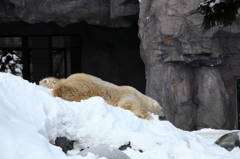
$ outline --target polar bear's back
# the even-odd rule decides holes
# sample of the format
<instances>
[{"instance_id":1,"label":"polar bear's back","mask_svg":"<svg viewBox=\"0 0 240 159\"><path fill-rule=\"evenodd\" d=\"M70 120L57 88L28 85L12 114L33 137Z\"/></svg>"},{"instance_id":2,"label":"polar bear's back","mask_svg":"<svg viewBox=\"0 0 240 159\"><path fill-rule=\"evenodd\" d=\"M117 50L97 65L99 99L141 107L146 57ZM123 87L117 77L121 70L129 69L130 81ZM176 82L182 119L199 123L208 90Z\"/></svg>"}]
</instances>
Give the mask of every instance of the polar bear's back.
<instances>
[{"instance_id":1,"label":"polar bear's back","mask_svg":"<svg viewBox=\"0 0 240 159\"><path fill-rule=\"evenodd\" d=\"M106 88L107 87L109 87L117 89L118 87L117 85L110 83L106 81L104 81L101 79L97 77L83 73L77 73L75 74L74 74L68 77L67 80L70 81L86 82L92 83L97 85L102 86Z\"/></svg>"},{"instance_id":2,"label":"polar bear's back","mask_svg":"<svg viewBox=\"0 0 240 159\"><path fill-rule=\"evenodd\" d=\"M130 99L140 104L142 108L146 108L149 112L159 115L162 110L162 108L158 103L158 102L151 98L143 94L134 88L130 86L118 86L114 84L110 83L99 78L94 76L82 73L78 73L72 75L67 78L67 81L71 81L89 83L89 87L93 87L90 89L95 89L94 93L99 92L96 94L92 94L100 96L104 98L107 103L112 105L115 106L119 105L119 101Z\"/></svg>"},{"instance_id":3,"label":"polar bear's back","mask_svg":"<svg viewBox=\"0 0 240 159\"><path fill-rule=\"evenodd\" d=\"M95 96L100 96L109 104L115 106L117 106L117 102L119 98L121 95L120 91L117 91L119 87L118 86L102 80L101 79L94 76L82 73L78 73L70 76L64 81L63 82L59 82L55 89L54 87L53 93L54 92L60 92L60 94L71 94L71 92L79 92L77 93L73 93L75 94L74 101L81 101L79 100L84 99L87 97L89 98ZM67 91L59 90L57 89L59 88L63 89L63 86L69 88L65 90Z\"/></svg>"}]
</instances>

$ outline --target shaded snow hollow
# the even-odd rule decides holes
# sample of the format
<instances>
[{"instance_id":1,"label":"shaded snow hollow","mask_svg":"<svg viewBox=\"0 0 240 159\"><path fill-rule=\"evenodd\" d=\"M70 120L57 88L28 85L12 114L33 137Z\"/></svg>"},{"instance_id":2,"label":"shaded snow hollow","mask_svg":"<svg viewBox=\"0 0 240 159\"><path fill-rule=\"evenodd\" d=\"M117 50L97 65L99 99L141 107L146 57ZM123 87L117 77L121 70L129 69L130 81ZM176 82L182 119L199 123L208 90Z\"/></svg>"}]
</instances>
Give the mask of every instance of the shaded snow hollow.
<instances>
[{"instance_id":1,"label":"shaded snow hollow","mask_svg":"<svg viewBox=\"0 0 240 159\"><path fill-rule=\"evenodd\" d=\"M105 103L103 99L99 97L95 97L79 102L70 102L57 98L51 96L51 90L26 81L19 77L6 73L0 73L0 135L0 159L62 159L66 158L79 159L94 159L98 157L91 153L84 157L77 154L79 149L101 145L109 146L117 149L121 146L130 142L132 148L129 148L124 151L131 159L217 159L239 159L240 153L240 148L235 148L230 152L216 145L211 141L205 139L196 132L190 132L181 130L176 128L169 121L159 121L156 115L153 120L148 120L140 119L131 112L120 108L111 106ZM57 137L62 137L64 136L71 140L76 140L74 147L76 153L68 153L72 155L65 155L59 147L52 145ZM211 132L217 132L219 131L210 129L204 131ZM199 134L204 133L202 130Z\"/></svg>"}]
</instances>

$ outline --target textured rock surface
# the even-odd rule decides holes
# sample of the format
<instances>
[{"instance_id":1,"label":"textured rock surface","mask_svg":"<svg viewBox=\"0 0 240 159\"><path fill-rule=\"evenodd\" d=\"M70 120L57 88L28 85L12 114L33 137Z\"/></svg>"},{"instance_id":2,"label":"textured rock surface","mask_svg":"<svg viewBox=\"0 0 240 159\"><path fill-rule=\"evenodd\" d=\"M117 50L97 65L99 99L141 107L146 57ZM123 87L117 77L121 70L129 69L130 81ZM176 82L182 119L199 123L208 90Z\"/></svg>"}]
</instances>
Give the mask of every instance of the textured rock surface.
<instances>
[{"instance_id":1,"label":"textured rock surface","mask_svg":"<svg viewBox=\"0 0 240 159\"><path fill-rule=\"evenodd\" d=\"M239 45L237 44L240 40L239 36L239 19L230 27L226 28L216 27L209 30L204 30L201 26L203 18L201 14L197 13L196 8L202 0L184 0L180 1L174 0L151 0L149 1L142 1L140 5L139 30L139 34L141 41L141 57L145 63L147 82L146 93L156 99L163 107L167 119L173 123L177 127L188 130L205 127L234 129L236 117L236 78L240 76L240 62Z\"/></svg>"},{"instance_id":2,"label":"textured rock surface","mask_svg":"<svg viewBox=\"0 0 240 159\"><path fill-rule=\"evenodd\" d=\"M21 20L25 22L33 24L33 23L53 21L62 26L78 22L85 20L90 24L98 25L102 25L112 27L127 27L131 25L131 16L136 16L139 11L139 6L137 0L67 0L58 0L54 1L50 0L2 0L0 3L0 22L15 22Z\"/></svg>"},{"instance_id":3,"label":"textured rock surface","mask_svg":"<svg viewBox=\"0 0 240 159\"><path fill-rule=\"evenodd\" d=\"M72 150L74 146L72 145L74 145L74 141L71 141L69 140L65 137L57 137L55 141L55 145L61 147L62 151L66 153L67 153L68 150Z\"/></svg>"}]
</instances>

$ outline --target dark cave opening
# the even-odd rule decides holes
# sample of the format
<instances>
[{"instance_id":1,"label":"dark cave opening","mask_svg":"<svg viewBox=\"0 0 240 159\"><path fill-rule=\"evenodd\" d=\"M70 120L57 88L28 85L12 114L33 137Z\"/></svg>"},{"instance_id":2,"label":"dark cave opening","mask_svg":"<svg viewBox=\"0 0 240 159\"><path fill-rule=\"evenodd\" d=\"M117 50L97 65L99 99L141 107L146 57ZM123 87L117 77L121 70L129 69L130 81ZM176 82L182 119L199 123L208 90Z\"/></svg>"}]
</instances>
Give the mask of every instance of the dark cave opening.
<instances>
[{"instance_id":1,"label":"dark cave opening","mask_svg":"<svg viewBox=\"0 0 240 159\"><path fill-rule=\"evenodd\" d=\"M16 50L21 53L23 68L23 77L31 82L37 82L43 78L51 76L60 78L64 78L71 74L81 72L96 76L106 81L119 85L130 85L137 89L144 94L145 91L146 80L145 77L145 67L143 62L140 57L140 41L138 37L138 27L137 23L128 28L111 28L107 27L90 25L85 22L69 25L65 27L61 27L53 22L46 23L30 24L23 22L16 22L12 23L5 23L0 26L0 50ZM17 42L16 46L13 44Z\"/></svg>"}]
</instances>

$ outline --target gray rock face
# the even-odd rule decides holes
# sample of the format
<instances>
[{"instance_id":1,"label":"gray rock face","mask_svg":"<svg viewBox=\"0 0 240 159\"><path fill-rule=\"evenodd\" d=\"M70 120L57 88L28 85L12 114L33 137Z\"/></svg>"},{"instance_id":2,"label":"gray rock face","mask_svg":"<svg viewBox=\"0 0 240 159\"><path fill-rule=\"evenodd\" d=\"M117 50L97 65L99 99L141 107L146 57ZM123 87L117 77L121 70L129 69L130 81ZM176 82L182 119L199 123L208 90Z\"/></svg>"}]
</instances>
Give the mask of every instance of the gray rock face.
<instances>
[{"instance_id":1,"label":"gray rock face","mask_svg":"<svg viewBox=\"0 0 240 159\"><path fill-rule=\"evenodd\" d=\"M226 28L216 27L206 31L201 25L203 18L202 14L195 12L201 0L184 0L180 1L174 0L150 0L140 2L139 32L139 36L141 40L141 56L145 64L147 81L146 94L158 100L164 111L168 120L178 127L186 130L190 130L205 127L217 128L234 129L236 114L236 78L240 76L240 64L239 43L239 19L230 27Z\"/></svg>"},{"instance_id":2,"label":"gray rock face","mask_svg":"<svg viewBox=\"0 0 240 159\"><path fill-rule=\"evenodd\" d=\"M228 133L222 136L218 139L216 139L218 140L214 143L220 146L225 148L226 149L230 151L235 147L240 147L240 132L238 131L234 132Z\"/></svg>"},{"instance_id":3,"label":"gray rock face","mask_svg":"<svg viewBox=\"0 0 240 159\"><path fill-rule=\"evenodd\" d=\"M62 26L83 21L84 20L90 24L107 26L112 27L127 27L131 25L131 21L129 21L127 17L138 14L139 10L138 0L67 0L69 1L62 0L58 0L54 1L50 0L5 0L0 2L0 22L15 22L21 20L28 23L32 24L40 22L46 22L53 21Z\"/></svg>"},{"instance_id":4,"label":"gray rock face","mask_svg":"<svg viewBox=\"0 0 240 159\"><path fill-rule=\"evenodd\" d=\"M229 103L229 96L223 82L218 69L216 68L211 68L205 67L201 69L198 69L195 76L196 78L196 88L198 88L197 92L196 97L198 101L197 122L198 127L208 127L210 126L216 128L224 127L227 122L229 114L228 114L226 110L228 109Z\"/></svg>"},{"instance_id":5,"label":"gray rock face","mask_svg":"<svg viewBox=\"0 0 240 159\"><path fill-rule=\"evenodd\" d=\"M55 141L55 145L61 147L62 151L65 153L67 153L68 150L72 150L74 148L73 144L74 146L74 141L71 141L69 140L65 137L57 137Z\"/></svg>"}]
</instances>

